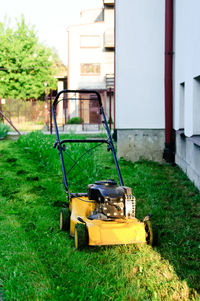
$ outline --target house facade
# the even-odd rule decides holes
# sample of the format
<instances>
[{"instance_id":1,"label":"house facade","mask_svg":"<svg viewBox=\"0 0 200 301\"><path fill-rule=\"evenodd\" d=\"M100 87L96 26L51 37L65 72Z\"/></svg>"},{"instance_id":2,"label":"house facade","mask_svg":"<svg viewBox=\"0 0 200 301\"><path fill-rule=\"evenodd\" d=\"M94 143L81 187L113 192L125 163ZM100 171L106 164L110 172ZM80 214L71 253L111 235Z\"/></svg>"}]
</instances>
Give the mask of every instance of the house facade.
<instances>
[{"instance_id":1,"label":"house facade","mask_svg":"<svg viewBox=\"0 0 200 301\"><path fill-rule=\"evenodd\" d=\"M112 110L112 116L113 118L114 106L113 99L114 77L114 0L104 0L104 8L82 11L80 17L80 24L71 25L68 29L68 89L73 90L87 89L100 91L102 97L105 110L107 113L111 105ZM77 99L68 103L68 119L79 115L84 121L84 123L97 123L96 116L93 111L98 111L98 103L95 103L92 99L86 102ZM90 99L90 94L86 97Z\"/></svg>"},{"instance_id":2,"label":"house facade","mask_svg":"<svg viewBox=\"0 0 200 301\"><path fill-rule=\"evenodd\" d=\"M115 5L116 15L116 56L115 60L116 106L116 124L118 144L118 155L133 161L143 158L161 161L163 157L174 158L176 165L177 163L200 190L200 78L200 20L199 16L200 4L199 0L133 0L118 0ZM165 155L171 151L171 156Z\"/></svg>"},{"instance_id":3,"label":"house facade","mask_svg":"<svg viewBox=\"0 0 200 301\"><path fill-rule=\"evenodd\" d=\"M200 30L199 32L200 24L199 12L200 10L200 2L197 0L186 1L188 0L176 0L174 3L174 55L173 86L173 95L174 121L173 123L175 132L176 144L175 161L195 184L200 190Z\"/></svg>"},{"instance_id":4,"label":"house facade","mask_svg":"<svg viewBox=\"0 0 200 301\"><path fill-rule=\"evenodd\" d=\"M116 124L118 144L118 155L133 161L144 158L161 161L164 145L164 129L165 125L164 114L164 35L165 28L164 13L164 0L136 0L132 1L126 0L118 0L115 5L116 15L116 44L115 69L116 113Z\"/></svg>"}]
</instances>

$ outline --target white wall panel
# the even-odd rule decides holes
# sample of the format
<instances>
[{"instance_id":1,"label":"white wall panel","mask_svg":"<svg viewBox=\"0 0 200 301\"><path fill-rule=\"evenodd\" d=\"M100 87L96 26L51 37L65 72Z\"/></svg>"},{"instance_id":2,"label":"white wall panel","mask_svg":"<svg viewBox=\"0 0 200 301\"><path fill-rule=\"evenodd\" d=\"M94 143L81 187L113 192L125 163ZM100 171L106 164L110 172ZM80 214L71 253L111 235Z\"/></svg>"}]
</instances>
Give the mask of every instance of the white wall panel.
<instances>
[{"instance_id":1,"label":"white wall panel","mask_svg":"<svg viewBox=\"0 0 200 301\"><path fill-rule=\"evenodd\" d=\"M117 0L115 5L116 11L116 60L115 64L116 68L116 124L117 129L134 128L145 128L160 129L164 128L164 4L165 0Z\"/></svg>"},{"instance_id":2,"label":"white wall panel","mask_svg":"<svg viewBox=\"0 0 200 301\"><path fill-rule=\"evenodd\" d=\"M200 102L197 101L197 88L196 77L200 76L200 20L199 16L200 8L200 0L176 0L175 2L174 33L174 107L174 127L177 131L180 127L179 117L182 109L179 103L180 95L180 91L179 87L182 82L185 82L185 123L184 132L187 137L200 133L200 124L195 116L200 109Z\"/></svg>"}]
</instances>

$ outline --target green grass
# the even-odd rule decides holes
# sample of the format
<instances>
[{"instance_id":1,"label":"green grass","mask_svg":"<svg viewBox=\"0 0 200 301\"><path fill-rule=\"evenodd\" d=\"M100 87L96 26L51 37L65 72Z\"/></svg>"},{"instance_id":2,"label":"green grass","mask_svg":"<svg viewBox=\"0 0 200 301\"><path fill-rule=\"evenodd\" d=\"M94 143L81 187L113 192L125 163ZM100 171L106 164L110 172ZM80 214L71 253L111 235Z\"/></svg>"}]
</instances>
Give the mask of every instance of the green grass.
<instances>
[{"instance_id":1,"label":"green grass","mask_svg":"<svg viewBox=\"0 0 200 301\"><path fill-rule=\"evenodd\" d=\"M0 139L2 139L6 137L10 129L10 127L6 124L2 124L0 121Z\"/></svg>"},{"instance_id":2,"label":"green grass","mask_svg":"<svg viewBox=\"0 0 200 301\"><path fill-rule=\"evenodd\" d=\"M56 150L51 148L56 137L35 133L30 135L21 137L18 141L0 141L0 148L0 287L2 286L6 300L132 300L199 300L200 281L199 276L200 267L199 252L200 245L199 232L200 227L199 216L199 204L200 196L198 191L182 172L178 168L165 164L143 161L132 163L120 159L120 165L125 184L132 187L137 198L136 215L141 219L150 212L158 231L158 245L154 248L147 246L119 246L95 248L88 248L82 251L75 251L73 239L66 233L59 231L59 214L60 208L65 200L65 193L63 189L59 156ZM91 155L83 160L83 166L88 168L92 178L99 179L113 178L117 180L113 161L110 152L104 151L101 145L100 154L96 151ZM69 182L72 191L85 191L87 186L90 181L78 167L69 174ZM74 151L68 149L75 160L79 152L84 150L85 146L81 145L75 146ZM71 160L66 157L69 165Z\"/></svg>"}]
</instances>

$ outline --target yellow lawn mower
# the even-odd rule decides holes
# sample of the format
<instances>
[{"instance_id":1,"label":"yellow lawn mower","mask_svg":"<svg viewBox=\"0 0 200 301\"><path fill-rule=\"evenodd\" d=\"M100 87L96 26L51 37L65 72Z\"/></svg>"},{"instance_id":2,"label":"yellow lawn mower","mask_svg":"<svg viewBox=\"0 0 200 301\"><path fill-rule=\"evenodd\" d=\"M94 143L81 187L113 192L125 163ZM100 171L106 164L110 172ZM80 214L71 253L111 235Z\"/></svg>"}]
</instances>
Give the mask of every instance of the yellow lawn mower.
<instances>
[{"instance_id":1,"label":"yellow lawn mower","mask_svg":"<svg viewBox=\"0 0 200 301\"><path fill-rule=\"evenodd\" d=\"M81 249L87 246L117 245L122 244L152 244L153 240L153 235L151 225L149 220L149 216L145 217L143 221L139 221L135 216L136 200L132 192L132 188L124 186L116 155L114 146L102 104L101 97L97 91L85 90L62 90L57 95L53 104L52 111L54 121L56 136L56 141L53 146L58 149L60 157L64 182L65 188L67 194L69 206L62 207L60 214L60 229L64 231L69 230L70 234L74 239L76 249ZM109 179L97 181L87 186L87 193L78 193L70 192L66 175L66 171L64 163L63 154L66 150L67 143L96 143L101 144L106 143L107 149L112 151L113 156L119 181L119 186L115 180ZM107 139L68 139L60 140L56 117L56 108L59 102L69 101L71 93L74 100L75 95L84 95L90 95L89 99L98 103L101 121L105 128L107 133ZM88 151L83 154L79 156L79 160L73 162L73 168ZM83 96L80 101L87 100Z\"/></svg>"}]
</instances>

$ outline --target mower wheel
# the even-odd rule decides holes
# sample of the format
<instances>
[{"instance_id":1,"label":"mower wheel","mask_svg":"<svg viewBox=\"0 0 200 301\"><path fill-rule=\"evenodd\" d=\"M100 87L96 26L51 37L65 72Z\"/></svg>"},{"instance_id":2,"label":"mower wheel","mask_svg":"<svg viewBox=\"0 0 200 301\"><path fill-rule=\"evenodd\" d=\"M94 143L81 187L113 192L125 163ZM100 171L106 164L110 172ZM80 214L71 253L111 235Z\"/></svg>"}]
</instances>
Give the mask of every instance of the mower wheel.
<instances>
[{"instance_id":1,"label":"mower wheel","mask_svg":"<svg viewBox=\"0 0 200 301\"><path fill-rule=\"evenodd\" d=\"M153 232L151 223L148 219L147 221L144 221L144 225L146 234L146 243L149 245L153 245Z\"/></svg>"},{"instance_id":2,"label":"mower wheel","mask_svg":"<svg viewBox=\"0 0 200 301\"><path fill-rule=\"evenodd\" d=\"M74 238L75 244L75 248L79 250L80 250L87 246L88 244L88 234L86 226L84 223L77 223L75 226Z\"/></svg>"},{"instance_id":3,"label":"mower wheel","mask_svg":"<svg viewBox=\"0 0 200 301\"><path fill-rule=\"evenodd\" d=\"M69 208L62 208L60 212L60 230L65 231L69 230L70 226L70 213Z\"/></svg>"}]
</instances>

